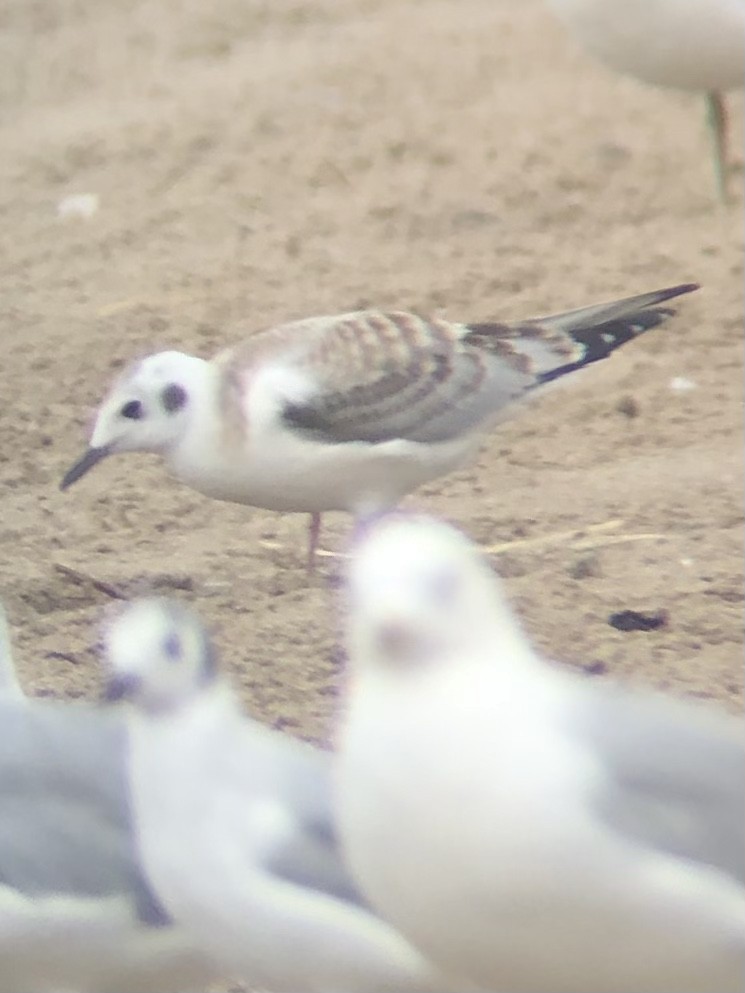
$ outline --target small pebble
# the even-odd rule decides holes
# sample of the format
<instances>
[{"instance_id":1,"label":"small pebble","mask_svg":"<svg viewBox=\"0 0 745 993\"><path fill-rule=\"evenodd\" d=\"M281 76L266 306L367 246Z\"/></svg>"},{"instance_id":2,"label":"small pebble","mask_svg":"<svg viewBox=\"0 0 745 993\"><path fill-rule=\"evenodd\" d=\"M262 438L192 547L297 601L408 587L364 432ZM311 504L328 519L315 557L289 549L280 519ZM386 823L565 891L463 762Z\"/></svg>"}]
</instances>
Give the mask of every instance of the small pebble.
<instances>
[{"instance_id":1,"label":"small pebble","mask_svg":"<svg viewBox=\"0 0 745 993\"><path fill-rule=\"evenodd\" d=\"M99 210L99 198L98 194L77 194L68 196L59 201L57 205L57 216L62 219L75 218L89 219Z\"/></svg>"},{"instance_id":2,"label":"small pebble","mask_svg":"<svg viewBox=\"0 0 745 993\"><path fill-rule=\"evenodd\" d=\"M669 387L672 391L679 392L686 392L695 389L697 385L695 382L685 377L673 377L669 383Z\"/></svg>"},{"instance_id":3,"label":"small pebble","mask_svg":"<svg viewBox=\"0 0 745 993\"><path fill-rule=\"evenodd\" d=\"M638 416L640 412L640 408L638 403L635 398L629 395L626 395L619 400L616 405L616 409L621 413L630 418L634 418Z\"/></svg>"},{"instance_id":4,"label":"small pebble","mask_svg":"<svg viewBox=\"0 0 745 993\"><path fill-rule=\"evenodd\" d=\"M597 554L589 554L578 559L569 566L568 571L569 575L574 579L579 580L591 577L599 577L602 573L599 560Z\"/></svg>"}]
</instances>

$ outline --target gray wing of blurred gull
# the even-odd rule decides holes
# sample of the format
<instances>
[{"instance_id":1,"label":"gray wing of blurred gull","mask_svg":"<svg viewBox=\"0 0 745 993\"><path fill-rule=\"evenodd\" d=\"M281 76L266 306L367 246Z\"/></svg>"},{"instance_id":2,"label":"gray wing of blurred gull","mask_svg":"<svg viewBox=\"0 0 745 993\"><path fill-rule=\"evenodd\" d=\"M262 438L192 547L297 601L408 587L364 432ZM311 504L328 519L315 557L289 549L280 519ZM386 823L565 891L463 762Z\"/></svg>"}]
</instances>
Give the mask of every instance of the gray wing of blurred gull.
<instances>
[{"instance_id":1,"label":"gray wing of blurred gull","mask_svg":"<svg viewBox=\"0 0 745 993\"><path fill-rule=\"evenodd\" d=\"M595 797L596 809L608 826L642 844L690 861L708 865L745 884L745 844L742 839L745 790L745 737L736 723L722 720L722 716L661 695L631 693L619 686L585 681L576 685L577 694L568 713L567 734L581 737L603 763L604 785Z\"/></svg>"},{"instance_id":2,"label":"gray wing of blurred gull","mask_svg":"<svg viewBox=\"0 0 745 993\"><path fill-rule=\"evenodd\" d=\"M81 704L0 698L0 991L74 989L93 993L195 989L216 978L213 968L169 920L143 875L135 848L125 774L126 732L120 717Z\"/></svg>"}]
</instances>

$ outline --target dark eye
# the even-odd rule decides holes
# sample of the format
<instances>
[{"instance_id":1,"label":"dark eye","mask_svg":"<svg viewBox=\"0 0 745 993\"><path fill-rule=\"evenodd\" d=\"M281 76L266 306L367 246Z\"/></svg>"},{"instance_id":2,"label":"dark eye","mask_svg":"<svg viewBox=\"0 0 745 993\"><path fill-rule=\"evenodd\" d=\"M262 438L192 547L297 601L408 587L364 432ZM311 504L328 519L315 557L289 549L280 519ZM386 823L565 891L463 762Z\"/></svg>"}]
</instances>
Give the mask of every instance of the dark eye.
<instances>
[{"instance_id":1,"label":"dark eye","mask_svg":"<svg viewBox=\"0 0 745 993\"><path fill-rule=\"evenodd\" d=\"M179 384L169 384L163 390L161 394L161 401L164 408L168 413L173 413L184 407L188 399L186 391Z\"/></svg>"},{"instance_id":2,"label":"dark eye","mask_svg":"<svg viewBox=\"0 0 745 993\"><path fill-rule=\"evenodd\" d=\"M132 400L123 405L120 411L122 417L127 419L138 420L143 418L144 414L143 408L141 402L136 400Z\"/></svg>"},{"instance_id":3,"label":"dark eye","mask_svg":"<svg viewBox=\"0 0 745 993\"><path fill-rule=\"evenodd\" d=\"M173 662L177 662L181 659L182 653L182 647L180 639L176 634L173 633L167 636L163 644L163 650L166 657Z\"/></svg>"}]
</instances>

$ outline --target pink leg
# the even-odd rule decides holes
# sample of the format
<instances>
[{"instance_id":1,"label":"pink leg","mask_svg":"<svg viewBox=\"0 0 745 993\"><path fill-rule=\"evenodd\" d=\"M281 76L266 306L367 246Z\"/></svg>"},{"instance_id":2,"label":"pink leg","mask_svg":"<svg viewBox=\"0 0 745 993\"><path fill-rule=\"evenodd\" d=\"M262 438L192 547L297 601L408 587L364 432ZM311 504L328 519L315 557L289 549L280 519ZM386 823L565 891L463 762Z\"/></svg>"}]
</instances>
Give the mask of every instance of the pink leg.
<instances>
[{"instance_id":1,"label":"pink leg","mask_svg":"<svg viewBox=\"0 0 745 993\"><path fill-rule=\"evenodd\" d=\"M308 575L315 573L316 559L316 554L318 547L321 529L321 514L317 512L310 514L307 568Z\"/></svg>"}]
</instances>

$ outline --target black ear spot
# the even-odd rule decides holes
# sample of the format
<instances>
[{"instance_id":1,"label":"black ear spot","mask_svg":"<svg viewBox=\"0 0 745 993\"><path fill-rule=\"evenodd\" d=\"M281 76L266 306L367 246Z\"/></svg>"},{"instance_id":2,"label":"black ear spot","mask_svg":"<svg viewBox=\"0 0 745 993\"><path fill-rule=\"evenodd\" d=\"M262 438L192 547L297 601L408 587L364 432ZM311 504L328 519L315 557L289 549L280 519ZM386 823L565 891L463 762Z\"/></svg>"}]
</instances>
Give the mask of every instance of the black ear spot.
<instances>
[{"instance_id":1,"label":"black ear spot","mask_svg":"<svg viewBox=\"0 0 745 993\"><path fill-rule=\"evenodd\" d=\"M161 393L161 401L164 408L168 413L173 413L184 407L188 401L188 396L184 388L177 384L173 383L166 386Z\"/></svg>"},{"instance_id":2,"label":"black ear spot","mask_svg":"<svg viewBox=\"0 0 745 993\"><path fill-rule=\"evenodd\" d=\"M180 661L182 656L182 646L181 641L176 633L170 633L165 639L163 645L163 650L166 657L169 661L176 662Z\"/></svg>"},{"instance_id":3,"label":"black ear spot","mask_svg":"<svg viewBox=\"0 0 745 993\"><path fill-rule=\"evenodd\" d=\"M120 411L120 416L127 419L135 420L139 420L143 418L144 414L142 403L137 400L131 400L123 405Z\"/></svg>"}]
</instances>

